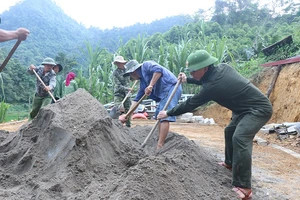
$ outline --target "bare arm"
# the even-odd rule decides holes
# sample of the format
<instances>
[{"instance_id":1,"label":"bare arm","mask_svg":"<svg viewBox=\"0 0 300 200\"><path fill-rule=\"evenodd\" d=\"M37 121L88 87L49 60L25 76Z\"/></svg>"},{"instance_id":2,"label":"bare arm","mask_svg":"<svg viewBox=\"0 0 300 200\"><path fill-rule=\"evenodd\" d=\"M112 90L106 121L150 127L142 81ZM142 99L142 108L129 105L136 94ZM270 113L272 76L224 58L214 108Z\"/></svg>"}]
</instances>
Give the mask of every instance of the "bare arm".
<instances>
[{"instance_id":1,"label":"bare arm","mask_svg":"<svg viewBox=\"0 0 300 200\"><path fill-rule=\"evenodd\" d=\"M145 88L145 94L148 96L151 94L153 87L156 83L159 78L161 77L161 73L157 73L156 71L153 75L153 76L148 87Z\"/></svg>"},{"instance_id":2,"label":"bare arm","mask_svg":"<svg viewBox=\"0 0 300 200\"><path fill-rule=\"evenodd\" d=\"M22 40L26 40L26 39L30 32L28 29L24 28L19 28L13 31L9 31L1 29L0 30L0 42L3 42L16 39Z\"/></svg>"}]
</instances>

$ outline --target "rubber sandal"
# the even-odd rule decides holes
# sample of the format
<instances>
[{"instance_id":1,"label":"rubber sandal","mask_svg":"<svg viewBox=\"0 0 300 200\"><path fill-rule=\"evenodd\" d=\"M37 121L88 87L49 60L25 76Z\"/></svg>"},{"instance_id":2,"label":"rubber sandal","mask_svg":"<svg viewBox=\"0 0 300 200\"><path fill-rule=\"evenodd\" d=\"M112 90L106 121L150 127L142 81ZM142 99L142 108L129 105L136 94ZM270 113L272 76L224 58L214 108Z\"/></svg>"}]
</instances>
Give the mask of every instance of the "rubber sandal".
<instances>
[{"instance_id":1,"label":"rubber sandal","mask_svg":"<svg viewBox=\"0 0 300 200\"><path fill-rule=\"evenodd\" d=\"M224 167L230 170L232 170L232 166L228 165L224 162L221 162L217 164L219 164L219 165Z\"/></svg>"},{"instance_id":2,"label":"rubber sandal","mask_svg":"<svg viewBox=\"0 0 300 200\"><path fill-rule=\"evenodd\" d=\"M238 195L240 199L245 200L251 200L252 198L252 190L250 190L250 191L246 193L242 188L238 187L234 187L232 190Z\"/></svg>"}]
</instances>

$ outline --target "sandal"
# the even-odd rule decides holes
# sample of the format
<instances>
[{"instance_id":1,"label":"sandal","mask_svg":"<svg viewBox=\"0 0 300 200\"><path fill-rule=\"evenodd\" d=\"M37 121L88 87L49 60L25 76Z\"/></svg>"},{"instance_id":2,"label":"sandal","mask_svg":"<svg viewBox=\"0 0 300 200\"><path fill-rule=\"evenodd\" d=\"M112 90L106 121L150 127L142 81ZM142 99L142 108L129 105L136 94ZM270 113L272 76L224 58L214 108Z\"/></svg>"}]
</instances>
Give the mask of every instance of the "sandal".
<instances>
[{"instance_id":1,"label":"sandal","mask_svg":"<svg viewBox=\"0 0 300 200\"><path fill-rule=\"evenodd\" d=\"M251 190L247 192L244 191L243 188L238 187L234 187L232 190L237 193L240 199L245 200L251 200L252 198L252 190Z\"/></svg>"},{"instance_id":2,"label":"sandal","mask_svg":"<svg viewBox=\"0 0 300 200\"><path fill-rule=\"evenodd\" d=\"M219 165L224 167L230 170L232 170L232 166L228 165L224 162L221 162L217 164L219 164Z\"/></svg>"}]
</instances>

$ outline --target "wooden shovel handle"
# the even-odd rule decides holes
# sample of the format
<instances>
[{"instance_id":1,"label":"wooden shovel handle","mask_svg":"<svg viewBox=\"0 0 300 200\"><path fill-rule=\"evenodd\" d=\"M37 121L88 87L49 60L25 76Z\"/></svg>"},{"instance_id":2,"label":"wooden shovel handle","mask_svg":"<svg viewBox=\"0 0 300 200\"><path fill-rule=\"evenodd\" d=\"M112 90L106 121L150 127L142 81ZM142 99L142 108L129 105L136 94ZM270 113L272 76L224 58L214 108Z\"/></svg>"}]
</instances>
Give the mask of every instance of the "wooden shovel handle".
<instances>
[{"instance_id":1,"label":"wooden shovel handle","mask_svg":"<svg viewBox=\"0 0 300 200\"><path fill-rule=\"evenodd\" d=\"M12 56L21 42L23 40L17 40L17 41L11 50L8 55L5 59L3 63L1 64L0 68L0 72L2 71Z\"/></svg>"},{"instance_id":2,"label":"wooden shovel handle","mask_svg":"<svg viewBox=\"0 0 300 200\"><path fill-rule=\"evenodd\" d=\"M45 84L36 72L35 69L32 69L32 70L36 76L46 89L47 86ZM52 98L55 103L56 101L56 100L50 91L48 91L49 94Z\"/></svg>"},{"instance_id":3,"label":"wooden shovel handle","mask_svg":"<svg viewBox=\"0 0 300 200\"><path fill-rule=\"evenodd\" d=\"M131 93L131 92L134 88L138 81L139 80L136 80L131 88L131 89L127 94L121 103L122 106L124 103Z\"/></svg>"},{"instance_id":4,"label":"wooden shovel handle","mask_svg":"<svg viewBox=\"0 0 300 200\"><path fill-rule=\"evenodd\" d=\"M125 116L125 119L129 118L127 117L129 116L135 111L138 106L143 100L147 95L145 93L141 98L136 104L135 106L130 109L132 110L129 110Z\"/></svg>"},{"instance_id":5,"label":"wooden shovel handle","mask_svg":"<svg viewBox=\"0 0 300 200\"><path fill-rule=\"evenodd\" d=\"M165 105L164 106L162 111L165 111L168 107L176 92L180 84L181 84L182 78L178 79L178 80L174 88ZM161 120L157 120L155 124L152 128L151 130L144 141L141 146L143 148L146 144L154 132L154 131L158 125L160 121Z\"/></svg>"}]
</instances>

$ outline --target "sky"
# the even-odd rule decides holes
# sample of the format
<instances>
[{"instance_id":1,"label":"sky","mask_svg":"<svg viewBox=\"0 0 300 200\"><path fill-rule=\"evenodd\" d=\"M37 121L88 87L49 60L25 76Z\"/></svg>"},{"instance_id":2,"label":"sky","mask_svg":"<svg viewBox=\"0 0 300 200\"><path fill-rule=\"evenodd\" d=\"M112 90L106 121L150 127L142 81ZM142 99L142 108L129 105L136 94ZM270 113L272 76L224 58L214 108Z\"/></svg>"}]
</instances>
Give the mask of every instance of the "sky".
<instances>
[{"instance_id":1,"label":"sky","mask_svg":"<svg viewBox=\"0 0 300 200\"><path fill-rule=\"evenodd\" d=\"M87 27L93 26L102 29L110 29L114 27L124 27L132 25L136 23L149 23L156 20L171 16L182 14L193 14L200 9L206 10L214 5L214 0L197 1L191 0L177 1L179 0L152 0L148 1L138 0L106 0L105 3L101 3L101 1L95 0L53 0L63 9L65 13L80 23L81 23ZM23 0L1 0L0 7L0 17L2 12L9 9L9 7Z\"/></svg>"}]
</instances>

